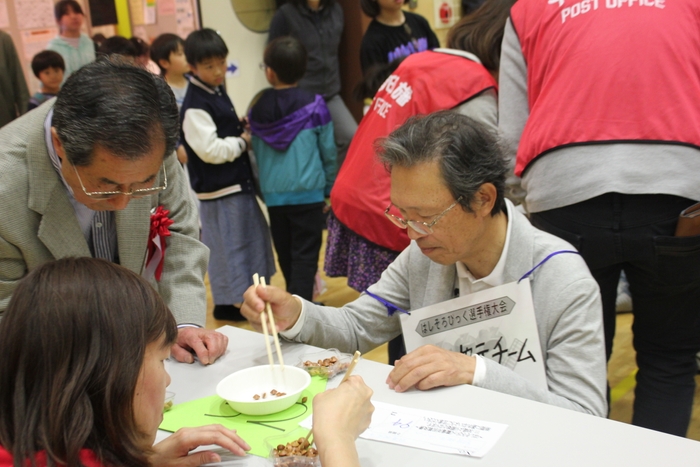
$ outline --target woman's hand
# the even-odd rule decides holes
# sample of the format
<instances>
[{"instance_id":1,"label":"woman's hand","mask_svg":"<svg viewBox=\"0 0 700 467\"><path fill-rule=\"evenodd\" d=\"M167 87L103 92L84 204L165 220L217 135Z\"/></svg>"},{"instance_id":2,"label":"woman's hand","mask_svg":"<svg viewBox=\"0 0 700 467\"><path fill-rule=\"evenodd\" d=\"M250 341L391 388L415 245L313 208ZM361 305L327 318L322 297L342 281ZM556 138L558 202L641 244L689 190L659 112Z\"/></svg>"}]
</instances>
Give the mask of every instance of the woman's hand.
<instances>
[{"instance_id":1,"label":"woman's hand","mask_svg":"<svg viewBox=\"0 0 700 467\"><path fill-rule=\"evenodd\" d=\"M335 388L316 395L313 401L313 425L314 441L318 449L322 464L326 467L359 467L359 460L354 443L356 438L369 426L374 409L370 399L373 392L359 376L352 376L346 381Z\"/></svg>"},{"instance_id":2,"label":"woman's hand","mask_svg":"<svg viewBox=\"0 0 700 467\"><path fill-rule=\"evenodd\" d=\"M153 452L149 459L154 467L194 467L204 464L222 461L220 456L210 451L203 451L190 454L190 451L200 446L214 444L226 449L239 456L245 456L250 447L244 440L237 435L235 430L230 430L220 425L209 425L204 427L190 428L182 428L161 442L153 446Z\"/></svg>"}]
</instances>

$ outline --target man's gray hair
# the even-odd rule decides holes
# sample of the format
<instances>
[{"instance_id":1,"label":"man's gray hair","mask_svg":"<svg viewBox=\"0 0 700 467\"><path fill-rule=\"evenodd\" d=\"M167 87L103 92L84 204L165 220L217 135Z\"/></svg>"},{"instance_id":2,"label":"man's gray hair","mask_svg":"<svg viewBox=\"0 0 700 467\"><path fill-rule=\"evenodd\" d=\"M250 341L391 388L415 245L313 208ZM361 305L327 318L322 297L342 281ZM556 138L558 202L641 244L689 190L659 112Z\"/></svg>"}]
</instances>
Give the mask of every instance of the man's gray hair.
<instances>
[{"instance_id":1,"label":"man's gray hair","mask_svg":"<svg viewBox=\"0 0 700 467\"><path fill-rule=\"evenodd\" d=\"M504 194L506 175L508 168L501 145L495 131L484 124L453 111L441 111L425 116L415 116L408 119L404 124L378 143L377 154L389 172L394 166L409 167L435 161L439 163L441 173L446 185L455 199L462 197L460 203L466 211L472 212L471 205L478 190L485 183L493 183L498 194L491 214L496 215L505 208Z\"/></svg>"},{"instance_id":2,"label":"man's gray hair","mask_svg":"<svg viewBox=\"0 0 700 467\"><path fill-rule=\"evenodd\" d=\"M179 115L173 94L168 85L163 79L140 67L135 66L117 57L111 57L84 66L69 77L56 98L52 123L71 163L77 166L91 165L94 149L98 146L121 158L128 160L137 160L148 154L160 139L165 145L163 157L169 156L174 150L179 136Z\"/></svg>"}]
</instances>

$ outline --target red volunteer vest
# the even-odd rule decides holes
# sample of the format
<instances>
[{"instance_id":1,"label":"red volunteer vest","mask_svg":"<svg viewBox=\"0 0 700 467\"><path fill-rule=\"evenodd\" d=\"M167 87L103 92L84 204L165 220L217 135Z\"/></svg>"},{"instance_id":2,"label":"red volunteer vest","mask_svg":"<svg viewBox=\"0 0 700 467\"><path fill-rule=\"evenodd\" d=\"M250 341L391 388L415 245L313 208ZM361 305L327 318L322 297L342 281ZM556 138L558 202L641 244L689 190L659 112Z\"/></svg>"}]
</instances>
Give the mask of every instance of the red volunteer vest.
<instances>
[{"instance_id":1,"label":"red volunteer vest","mask_svg":"<svg viewBox=\"0 0 700 467\"><path fill-rule=\"evenodd\" d=\"M679 144L700 147L700 0L584 0L577 2L558 0L520 0L511 8L511 19L520 41L528 72L527 81L530 114L522 135L517 154L516 174L520 175L534 159L550 151L564 146L591 143L641 143L645 142Z\"/></svg>"},{"instance_id":2,"label":"red volunteer vest","mask_svg":"<svg viewBox=\"0 0 700 467\"><path fill-rule=\"evenodd\" d=\"M410 55L384 83L376 95L367 114L363 118L352 141L331 193L331 202L335 216L346 226L359 235L376 244L395 251L401 251L410 243L406 231L398 228L385 218L384 212L390 201L390 176L375 156L374 145L376 139L387 136L411 116L453 108L488 89L496 87L496 82L482 65L463 57L439 52L427 51Z\"/></svg>"}]
</instances>

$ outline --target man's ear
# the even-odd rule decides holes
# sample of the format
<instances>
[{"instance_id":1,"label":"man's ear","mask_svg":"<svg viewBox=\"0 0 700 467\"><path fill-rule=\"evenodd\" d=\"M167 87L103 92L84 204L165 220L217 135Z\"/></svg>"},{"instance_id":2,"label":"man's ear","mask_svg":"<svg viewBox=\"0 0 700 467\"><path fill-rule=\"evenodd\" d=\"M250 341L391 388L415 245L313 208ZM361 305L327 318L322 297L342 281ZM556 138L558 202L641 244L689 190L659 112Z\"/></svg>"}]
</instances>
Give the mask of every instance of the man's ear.
<instances>
[{"instance_id":1,"label":"man's ear","mask_svg":"<svg viewBox=\"0 0 700 467\"><path fill-rule=\"evenodd\" d=\"M474 202L472 208L481 215L485 217L490 215L496 202L497 196L497 191L495 186L491 183L484 183L479 188L474 198Z\"/></svg>"},{"instance_id":2,"label":"man's ear","mask_svg":"<svg viewBox=\"0 0 700 467\"><path fill-rule=\"evenodd\" d=\"M57 155L61 161L61 164L64 160L65 156L65 150L62 143L59 138L55 127L51 126L51 132L52 142Z\"/></svg>"}]
</instances>

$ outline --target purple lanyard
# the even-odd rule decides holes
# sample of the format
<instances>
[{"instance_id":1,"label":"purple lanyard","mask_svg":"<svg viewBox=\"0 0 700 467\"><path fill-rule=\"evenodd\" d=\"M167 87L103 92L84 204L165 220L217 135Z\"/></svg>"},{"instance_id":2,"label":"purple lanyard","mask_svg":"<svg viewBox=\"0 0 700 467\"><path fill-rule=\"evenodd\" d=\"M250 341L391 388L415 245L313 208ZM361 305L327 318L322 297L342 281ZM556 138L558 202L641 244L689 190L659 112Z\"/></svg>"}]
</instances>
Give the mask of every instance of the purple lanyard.
<instances>
[{"instance_id":1,"label":"purple lanyard","mask_svg":"<svg viewBox=\"0 0 700 467\"><path fill-rule=\"evenodd\" d=\"M396 311L400 312L410 316L411 313L395 305L381 297L367 290L363 291L371 297L383 304L387 309L388 316L393 316ZM538 268L554 256L565 253L580 254L579 252L572 250L559 250L550 254L522 276L518 281L518 283L527 278Z\"/></svg>"},{"instance_id":2,"label":"purple lanyard","mask_svg":"<svg viewBox=\"0 0 700 467\"><path fill-rule=\"evenodd\" d=\"M366 290L365 289L365 293L376 300L383 304L387 308L388 316L392 316L397 311L406 314L410 316L411 313L395 305L381 297Z\"/></svg>"},{"instance_id":3,"label":"purple lanyard","mask_svg":"<svg viewBox=\"0 0 700 467\"><path fill-rule=\"evenodd\" d=\"M576 254L580 255L580 253L574 250L560 250L554 252L550 254L541 261L535 266L523 275L518 281L518 283L527 278L538 268L546 262L551 258L557 255L564 253L569 253Z\"/></svg>"}]
</instances>

